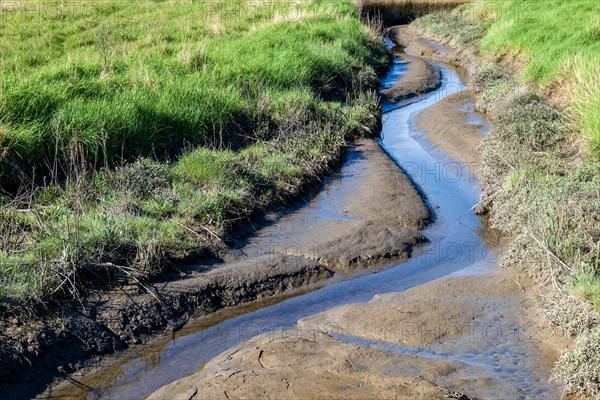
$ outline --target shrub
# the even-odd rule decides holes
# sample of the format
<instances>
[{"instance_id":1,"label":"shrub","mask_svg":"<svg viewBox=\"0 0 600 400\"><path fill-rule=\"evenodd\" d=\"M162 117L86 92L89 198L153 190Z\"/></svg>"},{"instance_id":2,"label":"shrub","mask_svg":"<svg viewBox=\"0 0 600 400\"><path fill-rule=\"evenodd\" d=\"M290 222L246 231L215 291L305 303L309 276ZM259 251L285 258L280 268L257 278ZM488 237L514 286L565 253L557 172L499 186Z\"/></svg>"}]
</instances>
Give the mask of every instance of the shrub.
<instances>
[{"instance_id":1,"label":"shrub","mask_svg":"<svg viewBox=\"0 0 600 400\"><path fill-rule=\"evenodd\" d=\"M485 32L477 20L462 15L458 8L451 11L438 11L424 16L414 21L413 26L419 30L425 31L438 37L444 38L459 45L466 46L471 46L478 45L479 41L485 34Z\"/></svg>"},{"instance_id":2,"label":"shrub","mask_svg":"<svg viewBox=\"0 0 600 400\"><path fill-rule=\"evenodd\" d=\"M556 145L562 142L567 137L567 130L562 116L555 108L551 107L548 101L536 93L528 92L514 96L509 102L505 109L501 110L500 114L494 121L492 135L497 135L496 140L509 141L534 151L540 151L555 150Z\"/></svg>"},{"instance_id":3,"label":"shrub","mask_svg":"<svg viewBox=\"0 0 600 400\"><path fill-rule=\"evenodd\" d=\"M127 191L137 198L145 198L153 196L171 187L171 183L173 178L171 171L167 165L158 163L148 159L139 159L136 161L116 169L110 176L117 188L122 191Z\"/></svg>"},{"instance_id":4,"label":"shrub","mask_svg":"<svg viewBox=\"0 0 600 400\"><path fill-rule=\"evenodd\" d=\"M577 340L573 349L563 354L557 363L554 371L553 378L565 384L565 389L570 392L594 396L600 395L600 329L589 334L583 335Z\"/></svg>"}]
</instances>

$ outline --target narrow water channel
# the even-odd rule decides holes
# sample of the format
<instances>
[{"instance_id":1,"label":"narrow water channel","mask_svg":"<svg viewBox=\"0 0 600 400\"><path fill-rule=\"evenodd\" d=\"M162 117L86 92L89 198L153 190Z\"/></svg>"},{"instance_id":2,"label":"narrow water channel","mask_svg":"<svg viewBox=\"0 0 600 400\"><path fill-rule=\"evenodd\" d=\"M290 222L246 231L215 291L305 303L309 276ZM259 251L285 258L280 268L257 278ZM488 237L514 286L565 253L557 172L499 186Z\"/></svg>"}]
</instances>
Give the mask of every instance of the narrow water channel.
<instances>
[{"instance_id":1,"label":"narrow water channel","mask_svg":"<svg viewBox=\"0 0 600 400\"><path fill-rule=\"evenodd\" d=\"M440 64L443 80L440 88L419 98L414 98L402 105L384 104L383 136L380 144L401 167L422 192L433 212L434 222L423 232L430 242L417 248L408 261L381 271L342 281L334 281L317 290L291 298L264 308L228 319L213 326L174 339L154 353L152 357L135 357L114 366L109 378L79 387L81 396L90 399L141 399L163 386L192 373L209 360L231 347L258 334L265 332L292 334L296 323L300 319L340 305L368 301L378 294L401 291L466 269L484 272L496 266L496 252L487 247L484 239L482 223L472 210L480 198L476 181L467 168L455 162L416 133L411 121L415 114L465 88L458 71ZM395 63L382 83L388 84L402 77L403 65ZM326 207L332 203L324 196L309 207ZM530 376L521 376L524 385L538 385L541 383L529 381ZM352 179L343 174L352 159L342 169L339 179Z\"/></svg>"}]
</instances>

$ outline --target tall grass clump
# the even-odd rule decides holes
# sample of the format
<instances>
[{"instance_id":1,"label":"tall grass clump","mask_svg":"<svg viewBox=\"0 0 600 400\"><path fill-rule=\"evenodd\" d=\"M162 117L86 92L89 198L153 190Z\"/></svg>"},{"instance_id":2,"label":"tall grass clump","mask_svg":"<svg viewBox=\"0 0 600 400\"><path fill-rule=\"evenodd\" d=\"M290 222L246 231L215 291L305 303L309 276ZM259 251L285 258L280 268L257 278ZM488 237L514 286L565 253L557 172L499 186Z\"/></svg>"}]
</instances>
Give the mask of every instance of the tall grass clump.
<instances>
[{"instance_id":1,"label":"tall grass clump","mask_svg":"<svg viewBox=\"0 0 600 400\"><path fill-rule=\"evenodd\" d=\"M484 36L485 32L478 21L464 16L461 7L449 10L443 10L434 12L417 19L413 22L412 26L416 29L428 32L430 34L444 39L455 45L462 46L467 46L478 45L480 39Z\"/></svg>"},{"instance_id":2,"label":"tall grass clump","mask_svg":"<svg viewBox=\"0 0 600 400\"><path fill-rule=\"evenodd\" d=\"M293 91L309 88L316 97L326 96L350 81L351 73L366 64L381 69L383 50L361 24L353 8L324 6L306 0L292 7L289 3L205 2L176 3L161 1L122 2L110 1L78 5L65 9L51 1L41 1L44 16L26 12L4 13L0 30L1 74L0 89L0 178L4 184L18 185L28 176L56 178L64 176L68 157L64 149L74 143L82 147L87 162L94 168L150 155L165 159L177 154L187 143L240 148L246 144L247 132L255 129L264 116L259 114L266 91Z\"/></svg>"},{"instance_id":3,"label":"tall grass clump","mask_svg":"<svg viewBox=\"0 0 600 400\"><path fill-rule=\"evenodd\" d=\"M440 10L449 10L471 0L355 0L361 14L368 20L381 19L382 25L388 27L393 25L406 24L418 18Z\"/></svg>"}]
</instances>

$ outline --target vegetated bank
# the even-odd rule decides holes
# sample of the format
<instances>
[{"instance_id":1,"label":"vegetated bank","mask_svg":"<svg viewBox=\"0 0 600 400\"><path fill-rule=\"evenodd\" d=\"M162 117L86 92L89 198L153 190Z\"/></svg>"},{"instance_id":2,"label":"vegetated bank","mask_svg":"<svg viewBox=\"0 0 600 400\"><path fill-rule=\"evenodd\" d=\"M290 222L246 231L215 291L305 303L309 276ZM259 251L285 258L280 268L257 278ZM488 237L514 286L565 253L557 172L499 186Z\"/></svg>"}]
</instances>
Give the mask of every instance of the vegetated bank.
<instances>
[{"instance_id":1,"label":"vegetated bank","mask_svg":"<svg viewBox=\"0 0 600 400\"><path fill-rule=\"evenodd\" d=\"M567 391L595 396L600 393L600 364L597 355L600 350L600 332L598 312L600 308L600 166L599 158L600 117L600 42L598 36L600 6L596 1L566 2L550 0L535 2L480 2L459 7L451 12L438 12L416 20L410 28L462 49L461 55L450 61L467 64L475 72L471 84L477 108L488 113L492 121L491 133L484 141L483 185L485 190L478 212L491 212L491 224L514 238L509 251L502 261L504 265L517 266L550 288L546 297L540 299L543 311L554 325L575 338L574 346L562 355L555 368L554 378L565 383Z\"/></svg>"},{"instance_id":2,"label":"vegetated bank","mask_svg":"<svg viewBox=\"0 0 600 400\"><path fill-rule=\"evenodd\" d=\"M0 308L1 322L0 360L6 381L40 355L38 350L77 339L77 345L57 363L73 370L83 355L113 351L114 334L78 313L90 296L127 283L154 295L145 283L167 273L185 273L186 264L199 260L221 260L259 214L296 198L340 162L346 143L359 135L377 135L381 115L374 90L378 73L386 68L390 59L378 36L361 22L358 10L350 1L258 2L234 1L173 3L169 1L124 2L109 0L100 3L60 4L42 0L33 11L22 5L4 9L0 23L2 42L0 109Z\"/></svg>"},{"instance_id":3,"label":"vegetated bank","mask_svg":"<svg viewBox=\"0 0 600 400\"><path fill-rule=\"evenodd\" d=\"M368 90L378 81L376 73L387 66L388 57L379 39L360 22L355 7L348 1L284 3L247 6L246 2L212 2L210 11L203 2L184 4L152 1L130 3L108 1L63 8L51 2L41 2L43 15L16 9L2 15L2 91L0 97L0 161L2 192L0 247L0 295L3 307L62 294L72 297L86 285L77 272L110 263L130 267L135 274L151 276L191 250L206 248L215 237L224 238L255 212L294 197L336 163L346 140L366 132L374 133L379 122L376 96Z\"/></svg>"}]
</instances>

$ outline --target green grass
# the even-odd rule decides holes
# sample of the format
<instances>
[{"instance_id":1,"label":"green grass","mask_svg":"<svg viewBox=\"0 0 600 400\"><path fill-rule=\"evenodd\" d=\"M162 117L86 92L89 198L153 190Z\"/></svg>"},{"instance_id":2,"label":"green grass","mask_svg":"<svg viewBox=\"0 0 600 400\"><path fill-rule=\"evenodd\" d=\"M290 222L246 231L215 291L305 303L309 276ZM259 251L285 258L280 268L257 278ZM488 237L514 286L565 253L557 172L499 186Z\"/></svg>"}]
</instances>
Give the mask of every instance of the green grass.
<instances>
[{"instance_id":1,"label":"green grass","mask_svg":"<svg viewBox=\"0 0 600 400\"><path fill-rule=\"evenodd\" d=\"M0 297L6 301L49 296L75 268L82 271L93 271L108 262L132 268L141 276L153 276L160 273L170 260L190 250L205 246L212 235L226 237L231 228L247 221L254 212L296 197L306 185L325 173L337 161L346 141L362 132L355 127L373 125L377 117L375 94L361 94L344 104L333 104L306 114L296 127L267 141L258 141L239 151L210 149L201 147L185 153L174 163L159 163L150 159L141 159L116 169L99 172L79 182L72 182L64 186L51 185L39 189L30 204L31 210L18 209L13 198L5 197L6 204L0 210L3 223L0 233ZM349 117L334 123L341 113Z\"/></svg>"},{"instance_id":2,"label":"green grass","mask_svg":"<svg viewBox=\"0 0 600 400\"><path fill-rule=\"evenodd\" d=\"M381 18L384 26L390 26L409 23L415 19L441 9L451 9L459 5L469 1L470 0L360 0L356 2L358 4L362 14L371 18Z\"/></svg>"},{"instance_id":3,"label":"green grass","mask_svg":"<svg viewBox=\"0 0 600 400\"><path fill-rule=\"evenodd\" d=\"M545 85L555 81L568 88L572 111L584 135L590 140L592 156L600 156L600 65L600 3L592 0L565 1L557 0L542 0L534 2L525 2L510 0L499 2L484 1L475 3L475 15L484 16L483 24L488 28L486 34L481 41L481 49L484 54L500 55L505 54L519 54L525 57L524 78ZM489 12L492 4L496 12Z\"/></svg>"},{"instance_id":4,"label":"green grass","mask_svg":"<svg viewBox=\"0 0 600 400\"><path fill-rule=\"evenodd\" d=\"M483 55L495 58L507 55L518 58L523 65L522 80L529 82L534 82L541 87L555 86L552 90L559 101L566 101L572 118L589 144L589 152L592 159L600 157L600 65L600 3L594 0L565 1L559 0L522 1L514 0L495 1L482 0L450 11L433 13L418 19L413 23L414 27L458 44L478 47Z\"/></svg>"},{"instance_id":5,"label":"green grass","mask_svg":"<svg viewBox=\"0 0 600 400\"><path fill-rule=\"evenodd\" d=\"M282 2L272 11L272 2L259 7L246 7L234 17L217 18L205 2L140 1L129 2L107 0L78 4L62 13L54 2L47 2L48 12L42 19L36 14L21 12L6 13L0 21L0 54L0 153L6 155L0 163L1 180L15 181L20 170L30 173L33 167L38 167L37 176L45 174L58 156L60 166L67 162L69 144L74 142L84 147L86 159L94 165L105 159L111 162L149 155L169 156L185 143L202 144L219 142L238 148L244 141L240 132L254 129L271 107L302 91L311 93L314 102L331 85L343 85L351 80L353 71L367 64L381 67L382 51L345 1L338 2L338 9L307 1L298 6L291 22L284 19L292 5ZM245 1L216 3L226 12Z\"/></svg>"},{"instance_id":6,"label":"green grass","mask_svg":"<svg viewBox=\"0 0 600 400\"><path fill-rule=\"evenodd\" d=\"M430 34L443 38L457 45L466 46L478 45L481 38L484 36L485 32L479 21L474 19L466 18L455 10L443 10L426 15L413 21L412 25L415 29L426 31Z\"/></svg>"},{"instance_id":7,"label":"green grass","mask_svg":"<svg viewBox=\"0 0 600 400\"><path fill-rule=\"evenodd\" d=\"M577 294L591 303L595 307L600 310L600 280L597 272L592 269L584 269L572 278L570 284L573 291Z\"/></svg>"},{"instance_id":8,"label":"green grass","mask_svg":"<svg viewBox=\"0 0 600 400\"><path fill-rule=\"evenodd\" d=\"M134 2L110 1L80 3L62 11L55 3L42 1L44 16L14 10L0 17L0 180L8 192L0 194L0 299L6 304L37 298L46 299L56 296L79 297L107 265L117 264L142 277L158 276L169 263L191 250L207 248L215 236L225 237L257 212L295 197L337 162L346 142L377 122L377 99L369 89L377 82L376 73L387 66L386 50L375 34L360 22L356 8L348 0L249 5L244 1L237 2L245 12L229 15L234 3L223 1L206 9L206 2L142 1ZM122 275L122 270L112 270L112 274Z\"/></svg>"}]
</instances>

